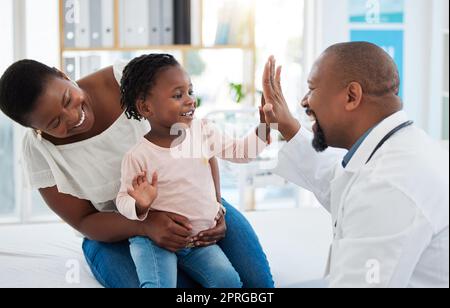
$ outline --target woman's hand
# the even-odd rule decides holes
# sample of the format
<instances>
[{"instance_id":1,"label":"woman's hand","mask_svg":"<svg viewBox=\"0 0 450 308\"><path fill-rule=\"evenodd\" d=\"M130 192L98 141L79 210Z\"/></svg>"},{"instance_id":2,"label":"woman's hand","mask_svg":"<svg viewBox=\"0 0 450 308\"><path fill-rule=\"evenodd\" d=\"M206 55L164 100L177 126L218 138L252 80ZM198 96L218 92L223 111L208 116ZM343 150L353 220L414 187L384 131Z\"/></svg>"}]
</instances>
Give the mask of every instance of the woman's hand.
<instances>
[{"instance_id":1,"label":"woman's hand","mask_svg":"<svg viewBox=\"0 0 450 308\"><path fill-rule=\"evenodd\" d=\"M297 134L300 129L300 124L291 113L284 97L281 86L281 67L276 68L276 63L275 59L272 55L267 62L264 70L263 79L263 86L265 102L263 109L266 124L277 124L280 132L287 141L289 141Z\"/></svg>"},{"instance_id":2,"label":"woman's hand","mask_svg":"<svg viewBox=\"0 0 450 308\"><path fill-rule=\"evenodd\" d=\"M212 229L200 232L199 235L198 235L193 238L193 242L196 248L197 247L204 247L214 245L218 243L221 240L225 238L227 229L224 214L223 212L220 217L217 221L216 227L212 228Z\"/></svg>"},{"instance_id":3,"label":"woman's hand","mask_svg":"<svg viewBox=\"0 0 450 308\"><path fill-rule=\"evenodd\" d=\"M144 229L143 233L147 236L159 246L172 252L176 252L187 247L188 245L192 243L191 234L192 226L187 218L176 214L164 212L153 211L149 213L149 215L143 223Z\"/></svg>"}]
</instances>

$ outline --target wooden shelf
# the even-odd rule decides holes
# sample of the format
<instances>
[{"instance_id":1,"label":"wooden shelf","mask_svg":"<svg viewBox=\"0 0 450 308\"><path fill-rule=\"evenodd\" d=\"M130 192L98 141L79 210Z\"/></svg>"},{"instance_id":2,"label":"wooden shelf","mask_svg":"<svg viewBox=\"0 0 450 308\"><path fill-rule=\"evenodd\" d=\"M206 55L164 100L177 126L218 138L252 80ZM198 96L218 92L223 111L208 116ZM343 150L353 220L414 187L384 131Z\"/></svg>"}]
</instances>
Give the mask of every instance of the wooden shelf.
<instances>
[{"instance_id":1,"label":"wooden shelf","mask_svg":"<svg viewBox=\"0 0 450 308\"><path fill-rule=\"evenodd\" d=\"M197 14L200 18L197 25L199 33L198 40L195 45L164 45L142 46L121 46L120 37L120 23L119 0L114 0L114 10L113 14L114 18L114 46L108 47L80 48L66 48L64 45L65 38L64 21L65 15L64 0L59 0L60 53L60 67L64 72L64 58L67 53L74 53L121 52L133 52L149 50L168 51L177 51L181 52L182 61L181 62L184 66L187 55L190 51L213 50L240 50L245 52L250 56L250 64L244 66L244 75L249 79L243 81L248 90L248 94L252 99L254 105L255 103L254 99L256 91L255 77L256 73L256 55L255 32L255 0L251 0L250 18L248 27L250 36L248 44L218 45L206 46L204 38L204 11L205 7L204 0L198 0L199 5Z\"/></svg>"},{"instance_id":2,"label":"wooden shelf","mask_svg":"<svg viewBox=\"0 0 450 308\"><path fill-rule=\"evenodd\" d=\"M111 47L89 48L62 48L61 51L64 52L90 52L88 51L97 52L101 51L110 52L127 52L141 50L180 50L184 51L197 50L219 50L236 49L247 50L251 51L255 48L253 46L235 45L227 45L205 46L183 45L155 45L151 46L146 46L124 47Z\"/></svg>"}]
</instances>

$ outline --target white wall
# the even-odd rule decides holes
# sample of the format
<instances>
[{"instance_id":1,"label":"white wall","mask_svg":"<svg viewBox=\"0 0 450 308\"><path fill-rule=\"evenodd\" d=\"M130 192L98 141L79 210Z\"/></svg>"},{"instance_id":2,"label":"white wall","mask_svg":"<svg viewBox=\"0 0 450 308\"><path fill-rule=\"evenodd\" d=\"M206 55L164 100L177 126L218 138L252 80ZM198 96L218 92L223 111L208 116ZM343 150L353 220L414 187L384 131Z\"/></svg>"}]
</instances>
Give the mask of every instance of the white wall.
<instances>
[{"instance_id":1,"label":"white wall","mask_svg":"<svg viewBox=\"0 0 450 308\"><path fill-rule=\"evenodd\" d=\"M405 33L404 52L404 74L403 78L405 110L418 126L424 129L434 137L439 139L441 131L441 106L442 78L442 43L438 38L441 33L438 29L442 27L443 11L443 5L446 1L448 7L448 0L405 0L405 16L404 29ZM332 44L349 40L350 26L348 19L348 0L316 0L318 7L316 28L322 33L317 33L318 41L316 57L326 48Z\"/></svg>"},{"instance_id":2,"label":"white wall","mask_svg":"<svg viewBox=\"0 0 450 308\"><path fill-rule=\"evenodd\" d=\"M428 129L433 136L439 136L442 132L442 95L444 87L443 81L444 71L444 63L442 63L444 56L443 28L448 28L449 16L448 14L449 0L433 0L430 6L430 22L429 31L431 32L424 34L428 36L428 41L424 41L428 46L425 45L430 59L429 63L430 67L428 82L430 96L429 97L429 103L427 111L427 125Z\"/></svg>"},{"instance_id":3,"label":"white wall","mask_svg":"<svg viewBox=\"0 0 450 308\"><path fill-rule=\"evenodd\" d=\"M348 17L348 5L346 0L318 0L319 5L318 10L317 22L322 32L320 40L318 44L318 55L328 47L337 43L349 41L349 33L350 29L349 24L347 21Z\"/></svg>"},{"instance_id":4,"label":"white wall","mask_svg":"<svg viewBox=\"0 0 450 308\"><path fill-rule=\"evenodd\" d=\"M428 126L428 112L430 104L430 86L429 82L431 73L430 68L432 64L430 48L431 18L432 11L431 6L435 0L405 0L405 31L404 62L404 98L405 110L416 123L419 126L431 133Z\"/></svg>"},{"instance_id":5,"label":"white wall","mask_svg":"<svg viewBox=\"0 0 450 308\"><path fill-rule=\"evenodd\" d=\"M4 74L3 73L10 64L13 58L13 38L12 17L13 15L12 0L0 0L0 40L1 44L0 53L0 75Z\"/></svg>"},{"instance_id":6,"label":"white wall","mask_svg":"<svg viewBox=\"0 0 450 308\"><path fill-rule=\"evenodd\" d=\"M0 39L1 43L0 54L0 76L14 60L19 60L24 58L28 58L40 61L50 66L59 66L59 37L58 0L0 0ZM15 15L17 20L12 20ZM15 30L12 29L14 24Z\"/></svg>"},{"instance_id":7,"label":"white wall","mask_svg":"<svg viewBox=\"0 0 450 308\"><path fill-rule=\"evenodd\" d=\"M34 59L52 66L59 66L59 41L58 0L0 0L0 77L5 69L15 61L26 58ZM7 141L9 154L3 162L15 167L6 173L9 181L13 180L15 184L15 191L14 198L10 198L5 202L14 203L9 207L13 209L8 212L8 217L0 217L1 222L9 223L31 221L41 214L46 215L41 201L31 203L32 197L31 192L22 185L22 167L20 162L21 142L24 129L18 125L12 123L0 113L0 133L7 132L2 137L0 134L0 141ZM7 130L13 127L12 136Z\"/></svg>"},{"instance_id":8,"label":"white wall","mask_svg":"<svg viewBox=\"0 0 450 308\"><path fill-rule=\"evenodd\" d=\"M26 31L27 35L26 44L26 57L42 62L50 66L59 67L59 31L58 0L26 0Z\"/></svg>"}]
</instances>

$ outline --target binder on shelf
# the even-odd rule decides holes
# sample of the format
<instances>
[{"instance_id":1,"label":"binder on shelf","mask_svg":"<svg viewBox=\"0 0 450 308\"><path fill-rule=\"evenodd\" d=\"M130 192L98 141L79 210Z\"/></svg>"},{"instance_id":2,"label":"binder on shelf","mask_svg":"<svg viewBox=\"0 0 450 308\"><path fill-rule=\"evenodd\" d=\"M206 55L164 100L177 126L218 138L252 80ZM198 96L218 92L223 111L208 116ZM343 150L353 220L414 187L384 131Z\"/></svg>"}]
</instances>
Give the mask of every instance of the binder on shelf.
<instances>
[{"instance_id":1,"label":"binder on shelf","mask_svg":"<svg viewBox=\"0 0 450 308\"><path fill-rule=\"evenodd\" d=\"M95 56L84 56L80 57L79 74L79 78L83 78L97 71L101 68L101 57L99 56L93 55Z\"/></svg>"},{"instance_id":2,"label":"binder on shelf","mask_svg":"<svg viewBox=\"0 0 450 308\"><path fill-rule=\"evenodd\" d=\"M230 35L231 27L231 23L234 22L233 17L234 6L234 2L226 2L223 7L218 18L218 23L216 32L215 45L225 45L229 44Z\"/></svg>"},{"instance_id":3,"label":"binder on shelf","mask_svg":"<svg viewBox=\"0 0 450 308\"><path fill-rule=\"evenodd\" d=\"M218 24L215 42L216 45L246 45L250 43L250 36L249 27L251 15L250 9L245 6L241 6L237 0L230 1L225 4L218 17Z\"/></svg>"},{"instance_id":4,"label":"binder on shelf","mask_svg":"<svg viewBox=\"0 0 450 308\"><path fill-rule=\"evenodd\" d=\"M227 45L229 41L230 24L224 20L220 20L218 25L216 34L215 45Z\"/></svg>"},{"instance_id":5,"label":"binder on shelf","mask_svg":"<svg viewBox=\"0 0 450 308\"><path fill-rule=\"evenodd\" d=\"M78 76L77 75L76 61L75 57L65 57L64 60L64 70L67 76L72 80L76 80Z\"/></svg>"},{"instance_id":6,"label":"binder on shelf","mask_svg":"<svg viewBox=\"0 0 450 308\"><path fill-rule=\"evenodd\" d=\"M165 45L170 45L174 44L174 22L175 24L174 15L174 0L160 0L161 10L161 32L160 30L161 35L160 44Z\"/></svg>"},{"instance_id":7,"label":"binder on shelf","mask_svg":"<svg viewBox=\"0 0 450 308\"><path fill-rule=\"evenodd\" d=\"M236 4L233 9L233 13L231 14L232 18L229 23L230 27L228 40L228 44L234 45L239 44L244 45L248 45L250 42L250 32L248 31L250 22L250 11L244 7L242 9Z\"/></svg>"},{"instance_id":8,"label":"binder on shelf","mask_svg":"<svg viewBox=\"0 0 450 308\"><path fill-rule=\"evenodd\" d=\"M121 46L125 46L126 44L126 34L125 36L126 30L126 23L127 25L125 14L126 16L126 5L125 0L119 0L119 34L120 44Z\"/></svg>"},{"instance_id":9,"label":"binder on shelf","mask_svg":"<svg viewBox=\"0 0 450 308\"><path fill-rule=\"evenodd\" d=\"M148 20L149 24L149 36L148 45L160 45L161 43L161 31L162 21L161 23L162 17L161 18L162 2L164 1L158 0L149 0L149 16Z\"/></svg>"},{"instance_id":10,"label":"binder on shelf","mask_svg":"<svg viewBox=\"0 0 450 308\"><path fill-rule=\"evenodd\" d=\"M120 14L120 33L121 45L128 47L151 46L181 44L191 44L191 0L120 0L119 4Z\"/></svg>"},{"instance_id":11,"label":"binder on shelf","mask_svg":"<svg viewBox=\"0 0 450 308\"><path fill-rule=\"evenodd\" d=\"M114 0L102 0L102 20L101 27L102 37L102 47L114 47Z\"/></svg>"},{"instance_id":12,"label":"binder on shelf","mask_svg":"<svg viewBox=\"0 0 450 308\"><path fill-rule=\"evenodd\" d=\"M100 70L101 69L102 61L101 56L97 55L92 55L94 56L90 56L90 70L89 74L91 74Z\"/></svg>"},{"instance_id":13,"label":"binder on shelf","mask_svg":"<svg viewBox=\"0 0 450 308\"><path fill-rule=\"evenodd\" d=\"M89 17L90 29L89 33L90 39L90 47L94 48L98 47L102 47L102 33L103 35L102 26L102 19L103 15L102 4L102 0L89 0Z\"/></svg>"},{"instance_id":14,"label":"binder on shelf","mask_svg":"<svg viewBox=\"0 0 450 308\"><path fill-rule=\"evenodd\" d=\"M65 48L71 48L75 47L75 24L77 20L77 16L79 9L77 7L77 3L71 0L63 0L63 6L64 32L63 30L64 38L64 44Z\"/></svg>"},{"instance_id":15,"label":"binder on shelf","mask_svg":"<svg viewBox=\"0 0 450 308\"><path fill-rule=\"evenodd\" d=\"M195 45L193 46L198 46L202 44L202 38L201 40L202 34L202 25L201 27L203 17L201 14L202 11L201 6L202 5L200 0L190 0L190 27L191 31L190 38L190 44Z\"/></svg>"},{"instance_id":16,"label":"binder on shelf","mask_svg":"<svg viewBox=\"0 0 450 308\"><path fill-rule=\"evenodd\" d=\"M83 56L79 58L79 78L83 78L89 75L89 65L90 67L89 61L89 57Z\"/></svg>"},{"instance_id":17,"label":"binder on shelf","mask_svg":"<svg viewBox=\"0 0 450 308\"><path fill-rule=\"evenodd\" d=\"M174 0L174 23L175 27L174 32L174 44L187 45L191 44L191 0Z\"/></svg>"},{"instance_id":18,"label":"binder on shelf","mask_svg":"<svg viewBox=\"0 0 450 308\"><path fill-rule=\"evenodd\" d=\"M82 48L88 48L90 45L90 17L89 8L90 10L89 4L89 0L78 0L79 10L79 23L76 23L75 28L75 47Z\"/></svg>"},{"instance_id":19,"label":"binder on shelf","mask_svg":"<svg viewBox=\"0 0 450 308\"><path fill-rule=\"evenodd\" d=\"M121 42L122 46L134 47L135 46L145 46L149 44L149 13L150 13L148 0L120 0L121 23L120 27L121 37Z\"/></svg>"}]
</instances>

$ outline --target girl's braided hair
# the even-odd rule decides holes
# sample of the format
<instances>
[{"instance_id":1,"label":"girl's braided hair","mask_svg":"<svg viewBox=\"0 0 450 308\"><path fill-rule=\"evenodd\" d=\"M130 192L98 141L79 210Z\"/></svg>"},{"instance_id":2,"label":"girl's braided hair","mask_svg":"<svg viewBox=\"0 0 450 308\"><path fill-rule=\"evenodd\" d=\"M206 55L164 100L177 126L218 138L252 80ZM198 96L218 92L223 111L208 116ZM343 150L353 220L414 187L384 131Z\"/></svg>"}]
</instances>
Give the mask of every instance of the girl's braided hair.
<instances>
[{"instance_id":1,"label":"girl's braided hair","mask_svg":"<svg viewBox=\"0 0 450 308\"><path fill-rule=\"evenodd\" d=\"M180 65L176 59L172 55L166 54L148 54L135 58L128 64L124 70L121 82L121 104L128 119L142 120L142 117L138 111L136 104L141 100L145 100L152 89L155 86L158 75L166 69Z\"/></svg>"}]
</instances>

